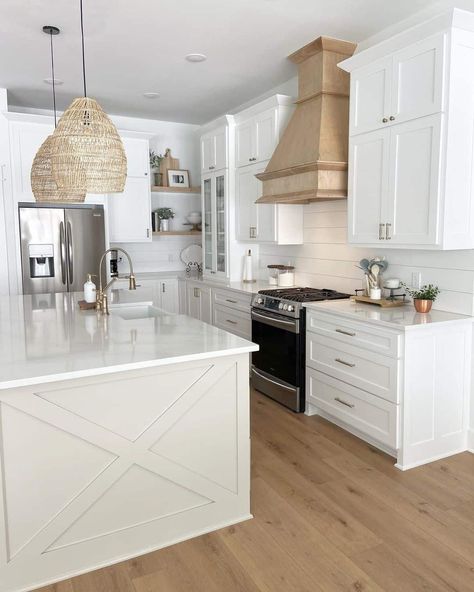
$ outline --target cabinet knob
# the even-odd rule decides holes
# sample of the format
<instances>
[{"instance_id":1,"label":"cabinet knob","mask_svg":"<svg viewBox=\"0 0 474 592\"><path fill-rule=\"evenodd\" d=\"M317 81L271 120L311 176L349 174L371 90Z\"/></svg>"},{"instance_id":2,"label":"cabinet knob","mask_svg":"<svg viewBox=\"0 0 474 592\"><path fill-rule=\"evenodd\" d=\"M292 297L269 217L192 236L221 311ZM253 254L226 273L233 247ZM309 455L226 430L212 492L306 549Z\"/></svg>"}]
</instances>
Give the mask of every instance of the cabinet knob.
<instances>
[{"instance_id":1,"label":"cabinet knob","mask_svg":"<svg viewBox=\"0 0 474 592\"><path fill-rule=\"evenodd\" d=\"M396 119L395 116L390 116L390 121L394 121Z\"/></svg>"},{"instance_id":2,"label":"cabinet knob","mask_svg":"<svg viewBox=\"0 0 474 592\"><path fill-rule=\"evenodd\" d=\"M209 166L209 170L212 170L216 167L213 166Z\"/></svg>"},{"instance_id":3,"label":"cabinet knob","mask_svg":"<svg viewBox=\"0 0 474 592\"><path fill-rule=\"evenodd\" d=\"M148 172L143 173L146 175L144 176L148 176Z\"/></svg>"},{"instance_id":4,"label":"cabinet knob","mask_svg":"<svg viewBox=\"0 0 474 592\"><path fill-rule=\"evenodd\" d=\"M387 123L388 121L388 120L385 116L382 120L383 123Z\"/></svg>"}]
</instances>

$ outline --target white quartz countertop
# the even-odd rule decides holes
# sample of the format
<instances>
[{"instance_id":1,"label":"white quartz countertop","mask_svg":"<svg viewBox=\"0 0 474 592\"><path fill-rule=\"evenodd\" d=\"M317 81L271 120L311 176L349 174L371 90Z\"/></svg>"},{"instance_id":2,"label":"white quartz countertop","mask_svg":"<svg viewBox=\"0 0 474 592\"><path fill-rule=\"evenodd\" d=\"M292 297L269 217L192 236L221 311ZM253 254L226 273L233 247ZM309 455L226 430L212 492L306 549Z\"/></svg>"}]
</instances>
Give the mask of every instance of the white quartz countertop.
<instances>
[{"instance_id":1,"label":"white quartz countertop","mask_svg":"<svg viewBox=\"0 0 474 592\"><path fill-rule=\"evenodd\" d=\"M0 389L4 389L67 379L163 365L173 363L198 360L256 351L259 347L246 340L187 316L166 313L154 308L152 317L140 318L128 318L124 311L132 306L141 306L143 310L151 303L151 290L142 289L137 291L117 290L111 295L112 307L110 316L97 314L95 310L81 311L77 302L83 298L83 293L1 297L0 302Z\"/></svg>"},{"instance_id":2,"label":"white quartz countertop","mask_svg":"<svg viewBox=\"0 0 474 592\"><path fill-rule=\"evenodd\" d=\"M306 308L310 310L328 312L342 316L352 320L365 322L397 329L407 330L440 323L473 321L474 317L453 313L436 310L433 310L429 313L417 313L414 307L411 303L395 308L382 308L376 305L359 303L349 300L339 300L335 301L327 301L305 304Z\"/></svg>"}]
</instances>

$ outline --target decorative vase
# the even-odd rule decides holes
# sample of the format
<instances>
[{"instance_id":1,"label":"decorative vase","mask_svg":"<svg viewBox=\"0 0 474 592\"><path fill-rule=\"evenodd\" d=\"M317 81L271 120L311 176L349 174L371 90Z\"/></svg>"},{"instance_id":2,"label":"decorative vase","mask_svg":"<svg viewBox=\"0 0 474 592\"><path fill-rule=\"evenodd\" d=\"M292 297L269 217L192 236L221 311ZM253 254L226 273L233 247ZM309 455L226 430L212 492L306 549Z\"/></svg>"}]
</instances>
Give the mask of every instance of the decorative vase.
<instances>
[{"instance_id":1,"label":"decorative vase","mask_svg":"<svg viewBox=\"0 0 474 592\"><path fill-rule=\"evenodd\" d=\"M162 186L163 175L159 172L154 172L154 185L157 186Z\"/></svg>"},{"instance_id":2,"label":"decorative vase","mask_svg":"<svg viewBox=\"0 0 474 592\"><path fill-rule=\"evenodd\" d=\"M161 219L160 222L160 230L161 232L165 232L169 231L169 219Z\"/></svg>"},{"instance_id":3,"label":"decorative vase","mask_svg":"<svg viewBox=\"0 0 474 592\"><path fill-rule=\"evenodd\" d=\"M431 300L419 299L415 299L413 300L416 311L420 313L426 313L430 312L432 305L433 301Z\"/></svg>"}]
</instances>

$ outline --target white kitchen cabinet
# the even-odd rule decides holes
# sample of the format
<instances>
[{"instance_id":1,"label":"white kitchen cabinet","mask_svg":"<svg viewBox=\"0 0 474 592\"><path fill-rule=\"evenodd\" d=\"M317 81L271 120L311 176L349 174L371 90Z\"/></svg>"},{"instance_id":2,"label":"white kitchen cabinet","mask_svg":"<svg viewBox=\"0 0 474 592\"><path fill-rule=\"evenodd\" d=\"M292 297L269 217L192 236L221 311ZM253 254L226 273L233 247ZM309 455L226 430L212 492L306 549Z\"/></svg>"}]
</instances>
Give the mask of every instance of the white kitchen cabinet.
<instances>
[{"instance_id":1,"label":"white kitchen cabinet","mask_svg":"<svg viewBox=\"0 0 474 592\"><path fill-rule=\"evenodd\" d=\"M212 325L212 310L211 287L201 282L186 281L186 313L187 315Z\"/></svg>"},{"instance_id":2,"label":"white kitchen cabinet","mask_svg":"<svg viewBox=\"0 0 474 592\"><path fill-rule=\"evenodd\" d=\"M262 182L256 178L257 174L265 170L268 162L264 162L237 169L236 176L236 194L235 198L236 216L236 238L241 241L250 242L284 244L303 244L303 209L300 205L266 204L259 204L255 203L261 193Z\"/></svg>"},{"instance_id":3,"label":"white kitchen cabinet","mask_svg":"<svg viewBox=\"0 0 474 592\"><path fill-rule=\"evenodd\" d=\"M159 282L160 300L160 308L167 312L174 313L179 313L178 288L178 280L174 278L169 279L164 279Z\"/></svg>"},{"instance_id":4,"label":"white kitchen cabinet","mask_svg":"<svg viewBox=\"0 0 474 592\"><path fill-rule=\"evenodd\" d=\"M178 278L167 278L162 280L143 278L137 278L136 282L137 286L137 291L147 290L151 290L153 305L169 313L179 313L178 285ZM129 280L124 277L120 277L119 279L115 280L110 289L113 290L128 290ZM148 297L143 296L145 300Z\"/></svg>"},{"instance_id":5,"label":"white kitchen cabinet","mask_svg":"<svg viewBox=\"0 0 474 592\"><path fill-rule=\"evenodd\" d=\"M148 177L127 177L124 192L109 195L108 200L109 222L109 232L110 242L130 243L149 242L152 240L151 225L151 209L150 186Z\"/></svg>"},{"instance_id":6,"label":"white kitchen cabinet","mask_svg":"<svg viewBox=\"0 0 474 592\"><path fill-rule=\"evenodd\" d=\"M149 177L149 143L147 139L131 137L122 137L122 139L127 159L127 177Z\"/></svg>"},{"instance_id":7,"label":"white kitchen cabinet","mask_svg":"<svg viewBox=\"0 0 474 592\"><path fill-rule=\"evenodd\" d=\"M208 174L203 176L201 181L202 193L203 231L202 235L203 247L204 273L219 278L225 278L227 274L228 247L227 243L228 193L227 172L223 171Z\"/></svg>"},{"instance_id":8,"label":"white kitchen cabinet","mask_svg":"<svg viewBox=\"0 0 474 592\"><path fill-rule=\"evenodd\" d=\"M351 73L351 100L348 187L348 243L375 247L449 250L474 248L474 191L471 184L474 173L474 23L474 14L456 9L437 18L415 26L394 37L356 54L338 65Z\"/></svg>"},{"instance_id":9,"label":"white kitchen cabinet","mask_svg":"<svg viewBox=\"0 0 474 592\"><path fill-rule=\"evenodd\" d=\"M279 112L277 106L257 114L244 121L236 126L236 167L246 166L250 164L269 160L278 142L278 137L277 128Z\"/></svg>"},{"instance_id":10,"label":"white kitchen cabinet","mask_svg":"<svg viewBox=\"0 0 474 592\"><path fill-rule=\"evenodd\" d=\"M356 69L351 76L351 100L350 135L358 134L393 125L435 113L443 110L443 80L445 64L445 52L446 34L443 32L411 45L398 52Z\"/></svg>"},{"instance_id":11,"label":"white kitchen cabinet","mask_svg":"<svg viewBox=\"0 0 474 592\"><path fill-rule=\"evenodd\" d=\"M372 313L345 300L327 306L309 305L307 309L306 376L307 415L319 414L398 459L396 467L404 470L466 450L471 371L472 318L435 311L422 320L412 307Z\"/></svg>"},{"instance_id":12,"label":"white kitchen cabinet","mask_svg":"<svg viewBox=\"0 0 474 592\"><path fill-rule=\"evenodd\" d=\"M206 173L210 171L223 169L228 166L227 141L227 126L222 126L209 132L201 137L201 172Z\"/></svg>"}]
</instances>

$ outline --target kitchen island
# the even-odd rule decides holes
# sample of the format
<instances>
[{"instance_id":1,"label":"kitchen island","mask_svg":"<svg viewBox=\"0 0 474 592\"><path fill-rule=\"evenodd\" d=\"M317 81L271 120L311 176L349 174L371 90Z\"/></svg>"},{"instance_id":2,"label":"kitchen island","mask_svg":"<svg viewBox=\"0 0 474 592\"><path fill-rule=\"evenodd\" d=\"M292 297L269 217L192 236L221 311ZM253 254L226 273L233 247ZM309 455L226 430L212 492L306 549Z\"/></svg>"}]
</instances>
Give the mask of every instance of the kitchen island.
<instances>
[{"instance_id":1,"label":"kitchen island","mask_svg":"<svg viewBox=\"0 0 474 592\"><path fill-rule=\"evenodd\" d=\"M249 496L250 476L249 416L249 352L257 350L254 344L190 317L168 314L153 307L144 290L135 292L116 292L110 316L80 310L77 303L83 294L61 294L3 297L0 301L0 454L2 485L0 489L0 579L2 592L28 590L159 548L250 518Z\"/></svg>"}]
</instances>

